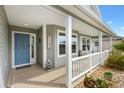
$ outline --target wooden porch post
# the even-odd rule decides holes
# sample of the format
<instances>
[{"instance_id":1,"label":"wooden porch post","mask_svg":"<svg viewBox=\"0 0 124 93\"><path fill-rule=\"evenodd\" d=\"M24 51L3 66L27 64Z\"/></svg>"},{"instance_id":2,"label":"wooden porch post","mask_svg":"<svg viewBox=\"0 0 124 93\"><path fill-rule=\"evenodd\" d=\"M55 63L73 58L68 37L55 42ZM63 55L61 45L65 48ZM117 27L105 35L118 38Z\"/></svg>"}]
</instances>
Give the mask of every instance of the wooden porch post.
<instances>
[{"instance_id":1,"label":"wooden porch post","mask_svg":"<svg viewBox=\"0 0 124 93\"><path fill-rule=\"evenodd\" d=\"M42 39L43 52L43 68L45 69L46 68L47 56L47 35L46 28L46 24L44 25L43 26Z\"/></svg>"},{"instance_id":2,"label":"wooden porch post","mask_svg":"<svg viewBox=\"0 0 124 93\"><path fill-rule=\"evenodd\" d=\"M72 17L71 16L67 16L66 29L66 40L67 38L66 42L67 40L66 44L67 42L66 47L67 61L66 64L66 85L68 88L72 87Z\"/></svg>"},{"instance_id":3,"label":"wooden porch post","mask_svg":"<svg viewBox=\"0 0 124 93\"><path fill-rule=\"evenodd\" d=\"M99 42L100 54L100 63L102 63L102 32L100 32L99 38Z\"/></svg>"}]
</instances>

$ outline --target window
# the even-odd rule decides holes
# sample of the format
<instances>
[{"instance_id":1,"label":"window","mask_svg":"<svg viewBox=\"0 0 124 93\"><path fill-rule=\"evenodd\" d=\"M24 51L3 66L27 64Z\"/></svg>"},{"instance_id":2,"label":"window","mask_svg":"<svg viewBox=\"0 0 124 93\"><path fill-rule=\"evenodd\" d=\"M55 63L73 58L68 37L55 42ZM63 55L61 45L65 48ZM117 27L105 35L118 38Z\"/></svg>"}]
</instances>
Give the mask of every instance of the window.
<instances>
[{"instance_id":1,"label":"window","mask_svg":"<svg viewBox=\"0 0 124 93\"><path fill-rule=\"evenodd\" d=\"M52 46L52 42L51 35L48 35L48 48L51 48Z\"/></svg>"},{"instance_id":2,"label":"window","mask_svg":"<svg viewBox=\"0 0 124 93\"><path fill-rule=\"evenodd\" d=\"M90 39L87 39L87 49L89 52L90 48Z\"/></svg>"},{"instance_id":3,"label":"window","mask_svg":"<svg viewBox=\"0 0 124 93\"><path fill-rule=\"evenodd\" d=\"M90 48L90 39L86 38L81 38L82 42L81 40L82 44L81 46L82 46L81 50L82 48L82 51L87 51L88 50L89 52Z\"/></svg>"},{"instance_id":4,"label":"window","mask_svg":"<svg viewBox=\"0 0 124 93\"><path fill-rule=\"evenodd\" d=\"M66 40L65 33L61 32L59 32L59 55L62 55L66 53Z\"/></svg>"},{"instance_id":5,"label":"window","mask_svg":"<svg viewBox=\"0 0 124 93\"><path fill-rule=\"evenodd\" d=\"M85 51L86 51L86 40L87 39L83 38L82 43L82 50Z\"/></svg>"},{"instance_id":6,"label":"window","mask_svg":"<svg viewBox=\"0 0 124 93\"><path fill-rule=\"evenodd\" d=\"M76 53L77 51L76 52L77 48L76 50L77 46L77 36L73 34L72 37L72 53Z\"/></svg>"},{"instance_id":7,"label":"window","mask_svg":"<svg viewBox=\"0 0 124 93\"><path fill-rule=\"evenodd\" d=\"M95 44L95 46L99 46L99 42L96 41Z\"/></svg>"},{"instance_id":8,"label":"window","mask_svg":"<svg viewBox=\"0 0 124 93\"><path fill-rule=\"evenodd\" d=\"M63 31L59 31L59 32L58 36L59 34L58 39L58 51L59 53L58 52L59 56L67 54L66 53L66 39L65 32ZM72 52L74 55L77 51L77 35L76 34L72 34Z\"/></svg>"},{"instance_id":9,"label":"window","mask_svg":"<svg viewBox=\"0 0 124 93\"><path fill-rule=\"evenodd\" d=\"M31 57L34 58L34 36L32 36L31 39L31 49L32 53L31 51Z\"/></svg>"}]
</instances>

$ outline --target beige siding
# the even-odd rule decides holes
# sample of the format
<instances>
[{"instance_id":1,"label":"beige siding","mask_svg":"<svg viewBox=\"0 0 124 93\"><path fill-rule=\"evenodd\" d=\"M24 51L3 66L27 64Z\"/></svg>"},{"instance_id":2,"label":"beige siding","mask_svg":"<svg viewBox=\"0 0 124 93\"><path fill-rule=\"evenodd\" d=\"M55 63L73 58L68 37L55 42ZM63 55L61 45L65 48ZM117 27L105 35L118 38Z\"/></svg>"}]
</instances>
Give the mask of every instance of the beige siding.
<instances>
[{"instance_id":1,"label":"beige siding","mask_svg":"<svg viewBox=\"0 0 124 93\"><path fill-rule=\"evenodd\" d=\"M48 40L48 36L51 36L51 40L52 44L51 42L51 48L48 48L48 41L47 44L47 59L50 59L52 62L53 67L55 67L55 55L56 57L55 53L56 49L55 51L56 45L55 46L56 42L55 44L56 36L55 37L56 32L56 26L54 25L47 25L47 42Z\"/></svg>"},{"instance_id":2,"label":"beige siding","mask_svg":"<svg viewBox=\"0 0 124 93\"><path fill-rule=\"evenodd\" d=\"M43 67L43 61L42 63L43 58L43 54L42 50L43 52L42 43L43 45L42 40L42 26L39 30L38 28L37 41L37 63L41 64ZM39 41L40 38L40 43Z\"/></svg>"},{"instance_id":3,"label":"beige siding","mask_svg":"<svg viewBox=\"0 0 124 93\"><path fill-rule=\"evenodd\" d=\"M104 38L106 37L103 37L102 46L103 50L111 49L110 48L110 38L108 37Z\"/></svg>"},{"instance_id":4,"label":"beige siding","mask_svg":"<svg viewBox=\"0 0 124 93\"><path fill-rule=\"evenodd\" d=\"M10 66L8 60L8 23L6 14L3 6L0 6L0 87L5 87L7 83L9 72Z\"/></svg>"}]
</instances>

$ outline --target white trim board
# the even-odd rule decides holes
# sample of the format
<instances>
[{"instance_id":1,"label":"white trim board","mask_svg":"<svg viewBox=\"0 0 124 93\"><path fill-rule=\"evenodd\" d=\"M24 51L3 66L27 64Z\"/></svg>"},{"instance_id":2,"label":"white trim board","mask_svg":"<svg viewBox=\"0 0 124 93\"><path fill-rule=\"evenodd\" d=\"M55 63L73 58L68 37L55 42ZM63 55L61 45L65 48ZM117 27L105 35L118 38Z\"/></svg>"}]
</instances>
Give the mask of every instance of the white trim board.
<instances>
[{"instance_id":1,"label":"white trim board","mask_svg":"<svg viewBox=\"0 0 124 93\"><path fill-rule=\"evenodd\" d=\"M18 67L32 64L36 64L36 34L32 33L25 32L13 31L12 32L12 66L10 67L14 68ZM31 43L31 38L33 35L34 39L34 59L31 58L31 45L30 46L30 63L23 64L15 66L14 62L15 64L15 56L14 55L15 51L14 48L15 50L14 46L15 42L14 37L15 39L14 34L16 33L23 34L27 34L31 37L29 38L30 42L30 45Z\"/></svg>"}]
</instances>

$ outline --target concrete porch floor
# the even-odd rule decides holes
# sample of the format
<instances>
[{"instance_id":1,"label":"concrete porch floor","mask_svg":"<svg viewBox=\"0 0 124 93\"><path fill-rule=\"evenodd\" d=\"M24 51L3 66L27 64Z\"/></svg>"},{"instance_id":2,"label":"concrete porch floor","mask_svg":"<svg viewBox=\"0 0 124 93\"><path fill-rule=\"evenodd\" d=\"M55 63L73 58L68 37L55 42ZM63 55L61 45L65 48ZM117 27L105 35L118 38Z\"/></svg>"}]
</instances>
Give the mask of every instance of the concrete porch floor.
<instances>
[{"instance_id":1,"label":"concrete porch floor","mask_svg":"<svg viewBox=\"0 0 124 93\"><path fill-rule=\"evenodd\" d=\"M42 70L44 69L41 66L37 65L31 65L33 66L18 69L14 69L13 72L11 83L11 87L16 88L51 88L49 87L54 88L58 88L56 87L60 88L65 87L65 67L63 67L49 71Z\"/></svg>"}]
</instances>

